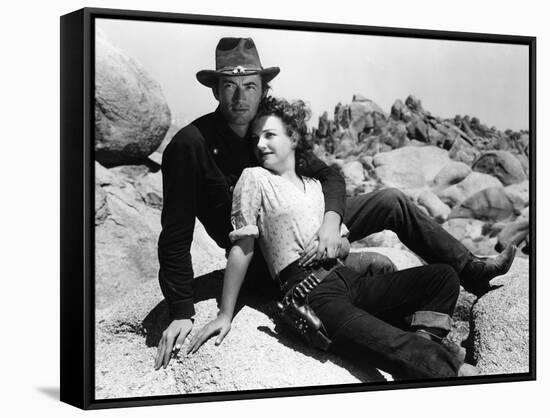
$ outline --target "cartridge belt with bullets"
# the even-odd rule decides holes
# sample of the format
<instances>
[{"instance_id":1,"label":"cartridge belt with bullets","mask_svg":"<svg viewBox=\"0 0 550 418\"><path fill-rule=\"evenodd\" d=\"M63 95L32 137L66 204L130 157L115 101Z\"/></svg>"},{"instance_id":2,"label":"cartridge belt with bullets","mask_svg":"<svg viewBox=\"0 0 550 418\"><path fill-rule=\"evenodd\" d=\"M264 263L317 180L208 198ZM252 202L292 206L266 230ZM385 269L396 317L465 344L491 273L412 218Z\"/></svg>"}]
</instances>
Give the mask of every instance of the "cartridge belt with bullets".
<instances>
[{"instance_id":1,"label":"cartridge belt with bullets","mask_svg":"<svg viewBox=\"0 0 550 418\"><path fill-rule=\"evenodd\" d=\"M305 269L298 266L297 261L285 268L278 276L282 290L284 295L281 301L277 303L278 315L312 346L327 351L330 347L331 341L322 323L315 313L307 303L307 296L314 289L336 268L344 264L338 260L333 260L328 264L323 264L314 269Z\"/></svg>"}]
</instances>

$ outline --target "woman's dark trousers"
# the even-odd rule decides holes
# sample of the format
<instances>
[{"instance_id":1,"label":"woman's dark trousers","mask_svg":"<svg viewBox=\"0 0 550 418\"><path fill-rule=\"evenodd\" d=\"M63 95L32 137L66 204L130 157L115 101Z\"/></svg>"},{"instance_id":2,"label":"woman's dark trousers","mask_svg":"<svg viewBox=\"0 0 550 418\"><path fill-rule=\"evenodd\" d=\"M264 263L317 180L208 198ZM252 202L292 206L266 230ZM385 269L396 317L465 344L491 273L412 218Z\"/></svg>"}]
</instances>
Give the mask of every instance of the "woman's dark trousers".
<instances>
[{"instance_id":1,"label":"woman's dark trousers","mask_svg":"<svg viewBox=\"0 0 550 418\"><path fill-rule=\"evenodd\" d=\"M459 292L459 282L456 272L450 266L438 264L418 267L376 276L360 276L347 267L338 267L315 289L308 296L309 303L323 323L333 343L334 351L350 359L368 363L390 373L397 379L456 377L462 363L448 351L435 342L422 337L413 331L422 329L442 339L450 329L451 319Z\"/></svg>"}]
</instances>

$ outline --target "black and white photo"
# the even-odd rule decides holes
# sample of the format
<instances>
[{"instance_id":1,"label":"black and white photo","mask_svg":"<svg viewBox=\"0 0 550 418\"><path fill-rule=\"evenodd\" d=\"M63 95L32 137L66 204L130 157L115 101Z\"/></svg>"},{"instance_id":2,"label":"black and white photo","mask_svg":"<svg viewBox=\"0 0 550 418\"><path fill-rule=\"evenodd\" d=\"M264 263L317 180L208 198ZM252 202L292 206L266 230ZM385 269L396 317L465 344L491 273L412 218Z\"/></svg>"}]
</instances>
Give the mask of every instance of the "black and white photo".
<instances>
[{"instance_id":1,"label":"black and white photo","mask_svg":"<svg viewBox=\"0 0 550 418\"><path fill-rule=\"evenodd\" d=\"M533 76L534 38L514 36L377 28L91 9L83 15L87 60L83 157L89 215L83 219L90 252L84 263L88 275L81 285L89 289L84 307L87 341L81 361L88 366L89 404L106 407L115 402L182 402L523 380L534 378L534 239L531 220L534 216L534 151Z\"/></svg>"}]
</instances>

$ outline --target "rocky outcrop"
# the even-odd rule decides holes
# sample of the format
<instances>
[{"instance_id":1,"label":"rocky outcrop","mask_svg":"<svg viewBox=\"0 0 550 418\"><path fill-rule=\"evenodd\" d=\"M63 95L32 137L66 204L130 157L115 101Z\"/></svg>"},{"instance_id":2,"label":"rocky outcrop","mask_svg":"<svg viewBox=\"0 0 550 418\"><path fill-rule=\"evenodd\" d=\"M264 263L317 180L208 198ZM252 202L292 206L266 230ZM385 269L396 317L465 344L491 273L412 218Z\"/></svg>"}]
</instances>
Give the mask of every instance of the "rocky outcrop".
<instances>
[{"instance_id":1,"label":"rocky outcrop","mask_svg":"<svg viewBox=\"0 0 550 418\"><path fill-rule=\"evenodd\" d=\"M451 208L444 203L439 198L435 193L430 190L423 190L418 196L417 201L420 206L425 208L430 216L438 222L441 223L445 222L449 216L451 212Z\"/></svg>"},{"instance_id":2,"label":"rocky outcrop","mask_svg":"<svg viewBox=\"0 0 550 418\"><path fill-rule=\"evenodd\" d=\"M529 317L529 289L528 260L517 258L514 263L509 273L493 280L491 284L497 288L479 299L472 309L474 360L482 374L500 374L525 373L529 371L529 332L530 328Z\"/></svg>"},{"instance_id":3,"label":"rocky outcrop","mask_svg":"<svg viewBox=\"0 0 550 418\"><path fill-rule=\"evenodd\" d=\"M529 231L530 222L528 217L526 218L519 217L516 221L504 225L497 236L497 240L496 249L500 251L510 245L514 245L522 248L523 252L528 254L528 247Z\"/></svg>"},{"instance_id":4,"label":"rocky outcrop","mask_svg":"<svg viewBox=\"0 0 550 418\"><path fill-rule=\"evenodd\" d=\"M442 168L436 175L433 180L433 187L436 189L441 190L461 182L471 173L471 168L466 164L462 162L453 161Z\"/></svg>"},{"instance_id":5,"label":"rocky outcrop","mask_svg":"<svg viewBox=\"0 0 550 418\"><path fill-rule=\"evenodd\" d=\"M480 220L467 218L452 218L441 226L457 239L470 251L474 254L481 256L494 255L497 242L497 238L495 236L491 236L486 229L485 222Z\"/></svg>"},{"instance_id":6,"label":"rocky outcrop","mask_svg":"<svg viewBox=\"0 0 550 418\"><path fill-rule=\"evenodd\" d=\"M344 164L341 170L344 176L346 181L347 193L350 194L358 187L362 184L365 179L365 174L363 166L360 161L351 161L351 162Z\"/></svg>"},{"instance_id":7,"label":"rocky outcrop","mask_svg":"<svg viewBox=\"0 0 550 418\"><path fill-rule=\"evenodd\" d=\"M450 206L453 207L462 202L476 193L490 187L502 187L501 181L487 174L472 172L463 179L463 180L446 188L438 189L437 188L436 193L441 200Z\"/></svg>"},{"instance_id":8,"label":"rocky outcrop","mask_svg":"<svg viewBox=\"0 0 550 418\"><path fill-rule=\"evenodd\" d=\"M96 269L96 305L101 309L145 281L154 280L158 287L157 277L158 271L157 242L160 231L160 209L162 205L162 183L160 171L152 172L147 166L126 166L107 169L96 162L95 169L95 191L96 211L95 215ZM194 241L192 247L192 255L198 266L212 266L223 269L225 263L224 250L220 249L207 235L201 224L197 221Z\"/></svg>"},{"instance_id":9,"label":"rocky outcrop","mask_svg":"<svg viewBox=\"0 0 550 418\"><path fill-rule=\"evenodd\" d=\"M171 117L169 109L159 84L149 76L139 64L109 42L101 30L96 32L95 87L95 159L105 166L110 166L140 162L159 147L170 125Z\"/></svg>"},{"instance_id":10,"label":"rocky outcrop","mask_svg":"<svg viewBox=\"0 0 550 418\"><path fill-rule=\"evenodd\" d=\"M160 198L157 188L144 186L149 182L155 182L148 176L156 177L145 168L137 166L127 167L117 173L107 169L96 163L95 175L96 214L95 218L96 266L96 303L99 308L106 306L115 298L156 275L158 271L156 243L160 230L160 212L157 205ZM152 206L145 201L152 201L156 204ZM142 185L137 188L136 183Z\"/></svg>"},{"instance_id":11,"label":"rocky outcrop","mask_svg":"<svg viewBox=\"0 0 550 418\"><path fill-rule=\"evenodd\" d=\"M489 187L482 190L469 197L453 209L448 218L470 218L491 221L497 221L511 218L519 215L517 205L505 192L504 188L500 187Z\"/></svg>"},{"instance_id":12,"label":"rocky outcrop","mask_svg":"<svg viewBox=\"0 0 550 418\"><path fill-rule=\"evenodd\" d=\"M485 152L472 166L473 171L476 171L490 174L499 179L504 185L508 185L520 183L526 180L526 175L519 160L511 153L507 151L495 150Z\"/></svg>"},{"instance_id":13,"label":"rocky outcrop","mask_svg":"<svg viewBox=\"0 0 550 418\"><path fill-rule=\"evenodd\" d=\"M524 207L529 206L529 181L525 181L521 183L515 184L505 187L505 192L509 197L512 201L517 202L517 205Z\"/></svg>"},{"instance_id":14,"label":"rocky outcrop","mask_svg":"<svg viewBox=\"0 0 550 418\"><path fill-rule=\"evenodd\" d=\"M432 182L441 169L447 165L450 161L448 156L448 152L437 147L431 146L420 147L408 146L394 150L377 154L373 160L376 174L382 184L388 187L395 187L403 189L423 188Z\"/></svg>"}]
</instances>

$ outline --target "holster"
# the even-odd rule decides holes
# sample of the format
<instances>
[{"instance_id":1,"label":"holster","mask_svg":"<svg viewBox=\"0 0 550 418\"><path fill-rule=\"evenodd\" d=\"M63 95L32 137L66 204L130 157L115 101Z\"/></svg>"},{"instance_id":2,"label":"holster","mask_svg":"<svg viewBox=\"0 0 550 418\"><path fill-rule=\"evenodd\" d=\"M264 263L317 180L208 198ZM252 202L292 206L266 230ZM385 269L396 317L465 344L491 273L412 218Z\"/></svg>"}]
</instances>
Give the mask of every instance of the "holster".
<instances>
[{"instance_id":1,"label":"holster","mask_svg":"<svg viewBox=\"0 0 550 418\"><path fill-rule=\"evenodd\" d=\"M308 345L327 351L330 347L332 343L321 321L307 303L307 296L313 289L319 285L322 281L333 269L342 264L339 262L328 268L320 268L315 270L304 279L291 287L285 294L282 300L277 303L278 311L279 316L292 328L305 339Z\"/></svg>"}]
</instances>

